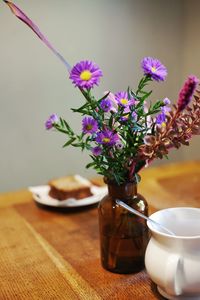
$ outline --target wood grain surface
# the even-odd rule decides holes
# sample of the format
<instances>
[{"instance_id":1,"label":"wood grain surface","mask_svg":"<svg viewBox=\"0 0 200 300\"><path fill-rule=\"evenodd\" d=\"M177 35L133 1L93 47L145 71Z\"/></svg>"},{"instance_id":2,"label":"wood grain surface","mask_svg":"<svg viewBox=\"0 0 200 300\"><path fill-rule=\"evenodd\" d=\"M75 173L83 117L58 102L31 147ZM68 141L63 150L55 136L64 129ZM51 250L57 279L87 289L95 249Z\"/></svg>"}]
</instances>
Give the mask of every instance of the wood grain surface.
<instances>
[{"instance_id":1,"label":"wood grain surface","mask_svg":"<svg viewBox=\"0 0 200 300\"><path fill-rule=\"evenodd\" d=\"M63 210L57 211L39 206L33 201L31 193L25 190L15 192L0 194L0 299L7 299L11 300L20 299L65 299L69 300L80 299L86 300L107 299L121 300L132 299L163 299L157 292L156 288L149 278L145 271L136 274L126 275L114 274L104 270L100 264L98 223L96 206L89 207L77 210ZM145 196L150 206L150 213L163 208L177 206L189 206L200 207L200 161L172 164L160 167L147 169L142 172L142 180L139 186L139 192ZM101 183L101 178L94 179Z\"/></svg>"}]
</instances>

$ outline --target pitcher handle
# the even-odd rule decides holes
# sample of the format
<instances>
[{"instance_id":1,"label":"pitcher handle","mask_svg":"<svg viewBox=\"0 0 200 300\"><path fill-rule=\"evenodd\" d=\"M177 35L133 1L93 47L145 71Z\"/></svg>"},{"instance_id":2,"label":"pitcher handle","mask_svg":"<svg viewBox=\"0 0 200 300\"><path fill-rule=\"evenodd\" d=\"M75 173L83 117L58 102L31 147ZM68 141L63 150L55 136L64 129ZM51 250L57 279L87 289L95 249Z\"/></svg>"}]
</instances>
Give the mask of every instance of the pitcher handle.
<instances>
[{"instance_id":1,"label":"pitcher handle","mask_svg":"<svg viewBox=\"0 0 200 300\"><path fill-rule=\"evenodd\" d=\"M167 262L166 274L165 281L165 289L168 294L177 296L181 295L182 291L180 283L181 278L178 275L179 272L182 264L182 259L179 255L173 254L169 257L169 258Z\"/></svg>"}]
</instances>

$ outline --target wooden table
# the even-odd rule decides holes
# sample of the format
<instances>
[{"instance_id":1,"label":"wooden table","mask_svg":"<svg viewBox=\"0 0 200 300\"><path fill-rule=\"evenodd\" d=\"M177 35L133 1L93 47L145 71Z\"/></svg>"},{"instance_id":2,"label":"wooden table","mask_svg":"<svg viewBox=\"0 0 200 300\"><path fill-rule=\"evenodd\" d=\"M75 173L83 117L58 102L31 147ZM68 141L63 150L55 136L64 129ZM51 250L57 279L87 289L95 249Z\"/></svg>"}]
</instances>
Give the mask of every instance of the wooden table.
<instances>
[{"instance_id":1,"label":"wooden table","mask_svg":"<svg viewBox=\"0 0 200 300\"><path fill-rule=\"evenodd\" d=\"M0 194L0 299L8 299L12 300L19 299L49 299L65 299L69 300L80 299L88 300L105 299L123 300L128 299L164 299L157 294L156 288L149 278L145 271L131 275L123 275L113 274L104 270L100 265L97 208L93 207L78 211L69 212L58 212L46 210L37 206L32 199L31 193L26 190L16 192ZM150 212L167 207L178 206L191 206L200 207L200 162L191 162L167 165L162 167L150 168L142 172L142 181L139 186L139 190L146 198L150 205Z\"/></svg>"}]
</instances>

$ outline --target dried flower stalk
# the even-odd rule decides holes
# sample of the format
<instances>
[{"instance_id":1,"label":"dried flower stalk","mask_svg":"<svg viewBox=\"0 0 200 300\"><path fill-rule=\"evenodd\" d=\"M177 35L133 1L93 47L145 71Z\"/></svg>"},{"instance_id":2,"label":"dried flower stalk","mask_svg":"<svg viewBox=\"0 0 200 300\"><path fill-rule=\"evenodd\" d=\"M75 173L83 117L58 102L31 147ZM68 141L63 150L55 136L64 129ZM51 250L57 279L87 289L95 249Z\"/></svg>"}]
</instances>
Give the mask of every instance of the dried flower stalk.
<instances>
[{"instance_id":1,"label":"dried flower stalk","mask_svg":"<svg viewBox=\"0 0 200 300\"><path fill-rule=\"evenodd\" d=\"M162 158L169 153L169 149L174 148L178 149L182 145L189 145L189 141L193 135L200 135L200 91L196 91L193 102L191 106L187 106L184 111L180 111L176 105L174 105L174 109L166 116L167 120L165 126L157 126L155 130L155 135L150 135L146 136L145 140L145 144L140 146L138 156L141 160L145 160L150 161L157 157Z\"/></svg>"}]
</instances>

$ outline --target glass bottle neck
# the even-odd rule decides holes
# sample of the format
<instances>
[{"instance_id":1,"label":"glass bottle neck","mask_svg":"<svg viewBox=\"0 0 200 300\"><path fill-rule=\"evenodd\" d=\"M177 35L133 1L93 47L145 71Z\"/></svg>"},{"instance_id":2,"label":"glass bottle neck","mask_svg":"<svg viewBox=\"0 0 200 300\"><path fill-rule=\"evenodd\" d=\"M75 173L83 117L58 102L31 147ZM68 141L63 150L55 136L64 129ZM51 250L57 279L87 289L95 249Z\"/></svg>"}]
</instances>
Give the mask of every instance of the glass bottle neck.
<instances>
[{"instance_id":1,"label":"glass bottle neck","mask_svg":"<svg viewBox=\"0 0 200 300\"><path fill-rule=\"evenodd\" d=\"M119 198L123 199L123 200L132 198L137 195L137 184L132 182L128 182L121 185L114 184L108 183L108 192L111 197L121 199Z\"/></svg>"}]
</instances>

